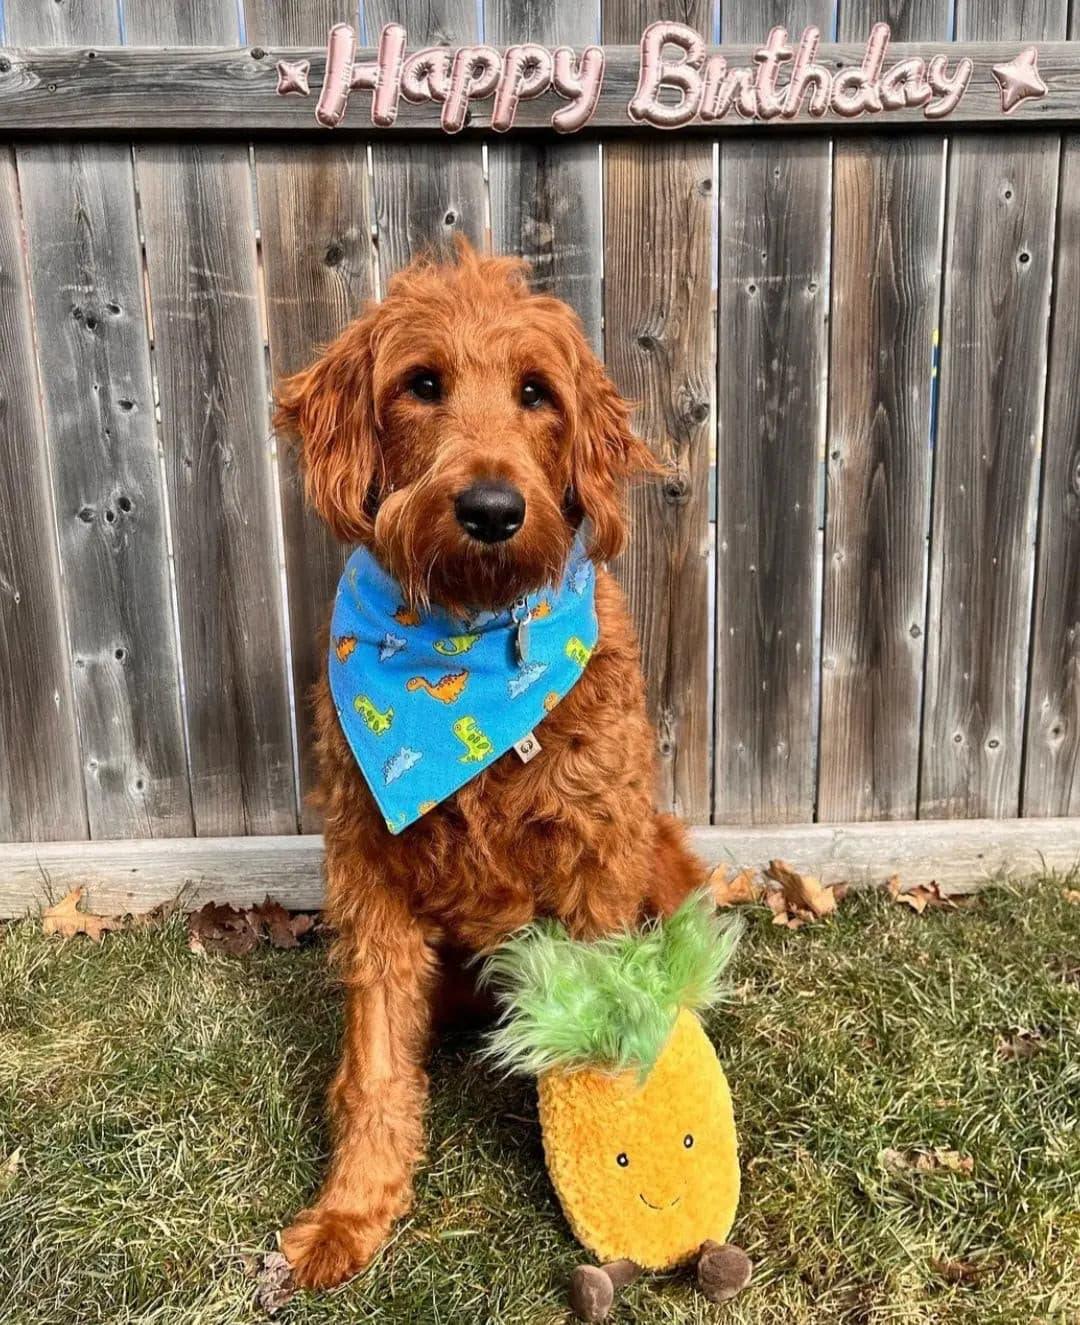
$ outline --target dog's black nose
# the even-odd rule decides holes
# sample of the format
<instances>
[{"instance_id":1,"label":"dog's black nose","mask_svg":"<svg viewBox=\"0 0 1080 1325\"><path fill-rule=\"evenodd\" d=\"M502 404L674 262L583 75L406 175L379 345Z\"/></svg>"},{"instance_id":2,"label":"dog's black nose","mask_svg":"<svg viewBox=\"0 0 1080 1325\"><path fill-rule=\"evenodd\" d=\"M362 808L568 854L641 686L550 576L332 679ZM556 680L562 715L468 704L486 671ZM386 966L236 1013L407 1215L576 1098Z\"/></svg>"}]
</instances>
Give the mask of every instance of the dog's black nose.
<instances>
[{"instance_id":1,"label":"dog's black nose","mask_svg":"<svg viewBox=\"0 0 1080 1325\"><path fill-rule=\"evenodd\" d=\"M503 481L477 481L455 498L455 514L459 523L469 535L482 542L490 544L507 540L522 526L526 508L525 499L517 489Z\"/></svg>"}]
</instances>

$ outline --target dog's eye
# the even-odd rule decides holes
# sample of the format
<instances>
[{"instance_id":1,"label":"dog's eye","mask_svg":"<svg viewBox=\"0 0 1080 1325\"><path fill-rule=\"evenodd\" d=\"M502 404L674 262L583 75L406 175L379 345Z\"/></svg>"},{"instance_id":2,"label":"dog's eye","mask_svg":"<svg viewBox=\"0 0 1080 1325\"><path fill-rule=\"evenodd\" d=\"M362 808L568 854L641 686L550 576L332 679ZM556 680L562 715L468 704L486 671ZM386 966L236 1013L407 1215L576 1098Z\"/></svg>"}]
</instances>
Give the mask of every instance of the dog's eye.
<instances>
[{"instance_id":1,"label":"dog's eye","mask_svg":"<svg viewBox=\"0 0 1080 1325\"><path fill-rule=\"evenodd\" d=\"M409 378L408 389L416 398L426 403L435 403L441 398L441 383L439 377L434 373L427 371L420 371Z\"/></svg>"},{"instance_id":2,"label":"dog's eye","mask_svg":"<svg viewBox=\"0 0 1080 1325\"><path fill-rule=\"evenodd\" d=\"M531 380L525 382L522 387L520 396L521 404L526 408L535 408L544 402L547 398L543 387L537 382Z\"/></svg>"}]
</instances>

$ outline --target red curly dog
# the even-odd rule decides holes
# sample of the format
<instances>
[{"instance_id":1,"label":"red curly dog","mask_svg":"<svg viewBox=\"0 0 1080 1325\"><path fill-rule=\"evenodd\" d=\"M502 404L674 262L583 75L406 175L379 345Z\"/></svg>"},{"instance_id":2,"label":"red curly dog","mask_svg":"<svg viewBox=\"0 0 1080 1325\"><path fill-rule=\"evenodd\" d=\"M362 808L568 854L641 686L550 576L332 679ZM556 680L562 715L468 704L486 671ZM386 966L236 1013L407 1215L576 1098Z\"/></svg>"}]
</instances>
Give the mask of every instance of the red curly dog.
<instances>
[{"instance_id":1,"label":"red curly dog","mask_svg":"<svg viewBox=\"0 0 1080 1325\"><path fill-rule=\"evenodd\" d=\"M348 992L343 1057L328 1099L335 1132L332 1162L319 1198L281 1237L299 1284L330 1287L367 1265L410 1202L413 1169L423 1151L424 1061L438 986L448 953L483 949L539 914L557 916L577 935L594 935L633 923L645 912L669 912L704 876L675 821L653 810L654 740L646 714L638 650L621 591L607 571L598 570L596 600L601 637L581 680L542 724L542 754L526 765L510 752L398 837L390 835L340 730L326 679L314 691L325 827L328 916L340 934L336 952ZM341 541L366 544L401 584L410 604L502 608L559 576L583 519L597 565L616 556L626 540L621 488L627 476L658 471L650 452L630 431L629 411L591 350L575 315L563 302L530 292L519 260L482 256L462 245L455 265L419 261L392 279L386 299L351 324L312 367L280 385L278 425L299 438L309 500ZM514 490L522 522L496 541L479 541L455 516L455 498L478 482Z\"/></svg>"}]
</instances>

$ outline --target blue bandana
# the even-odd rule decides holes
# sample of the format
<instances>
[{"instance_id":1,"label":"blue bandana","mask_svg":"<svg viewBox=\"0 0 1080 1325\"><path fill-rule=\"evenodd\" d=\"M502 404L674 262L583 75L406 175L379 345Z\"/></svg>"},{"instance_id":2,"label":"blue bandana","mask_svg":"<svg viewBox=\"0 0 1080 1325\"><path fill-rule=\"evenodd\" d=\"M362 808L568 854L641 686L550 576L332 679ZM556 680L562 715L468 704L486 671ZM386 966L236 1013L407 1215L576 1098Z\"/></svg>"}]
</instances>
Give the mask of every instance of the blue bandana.
<instances>
[{"instance_id":1,"label":"blue bandana","mask_svg":"<svg viewBox=\"0 0 1080 1325\"><path fill-rule=\"evenodd\" d=\"M342 729L391 833L399 833L517 744L524 759L539 745L524 741L578 681L596 643L595 572L579 541L575 546L559 589L536 592L502 613L481 612L464 621L435 608L422 616L406 609L400 588L365 548L357 549L350 557L338 587L331 626L329 681Z\"/></svg>"}]
</instances>

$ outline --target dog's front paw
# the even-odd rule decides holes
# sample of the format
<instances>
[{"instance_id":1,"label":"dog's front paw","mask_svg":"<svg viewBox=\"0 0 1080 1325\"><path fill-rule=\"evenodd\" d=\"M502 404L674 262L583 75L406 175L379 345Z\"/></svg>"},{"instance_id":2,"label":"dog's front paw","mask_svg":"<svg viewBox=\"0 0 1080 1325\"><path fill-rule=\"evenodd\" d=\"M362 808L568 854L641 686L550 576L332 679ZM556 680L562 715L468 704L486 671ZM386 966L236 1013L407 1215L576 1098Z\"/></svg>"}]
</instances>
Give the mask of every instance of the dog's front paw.
<instances>
[{"instance_id":1,"label":"dog's front paw","mask_svg":"<svg viewBox=\"0 0 1080 1325\"><path fill-rule=\"evenodd\" d=\"M293 1224L280 1234L281 1249L291 1265L294 1281L299 1287L311 1289L328 1289L350 1278L368 1265L384 1242L389 1230L388 1225L344 1210L320 1209L316 1207L302 1212Z\"/></svg>"}]
</instances>

